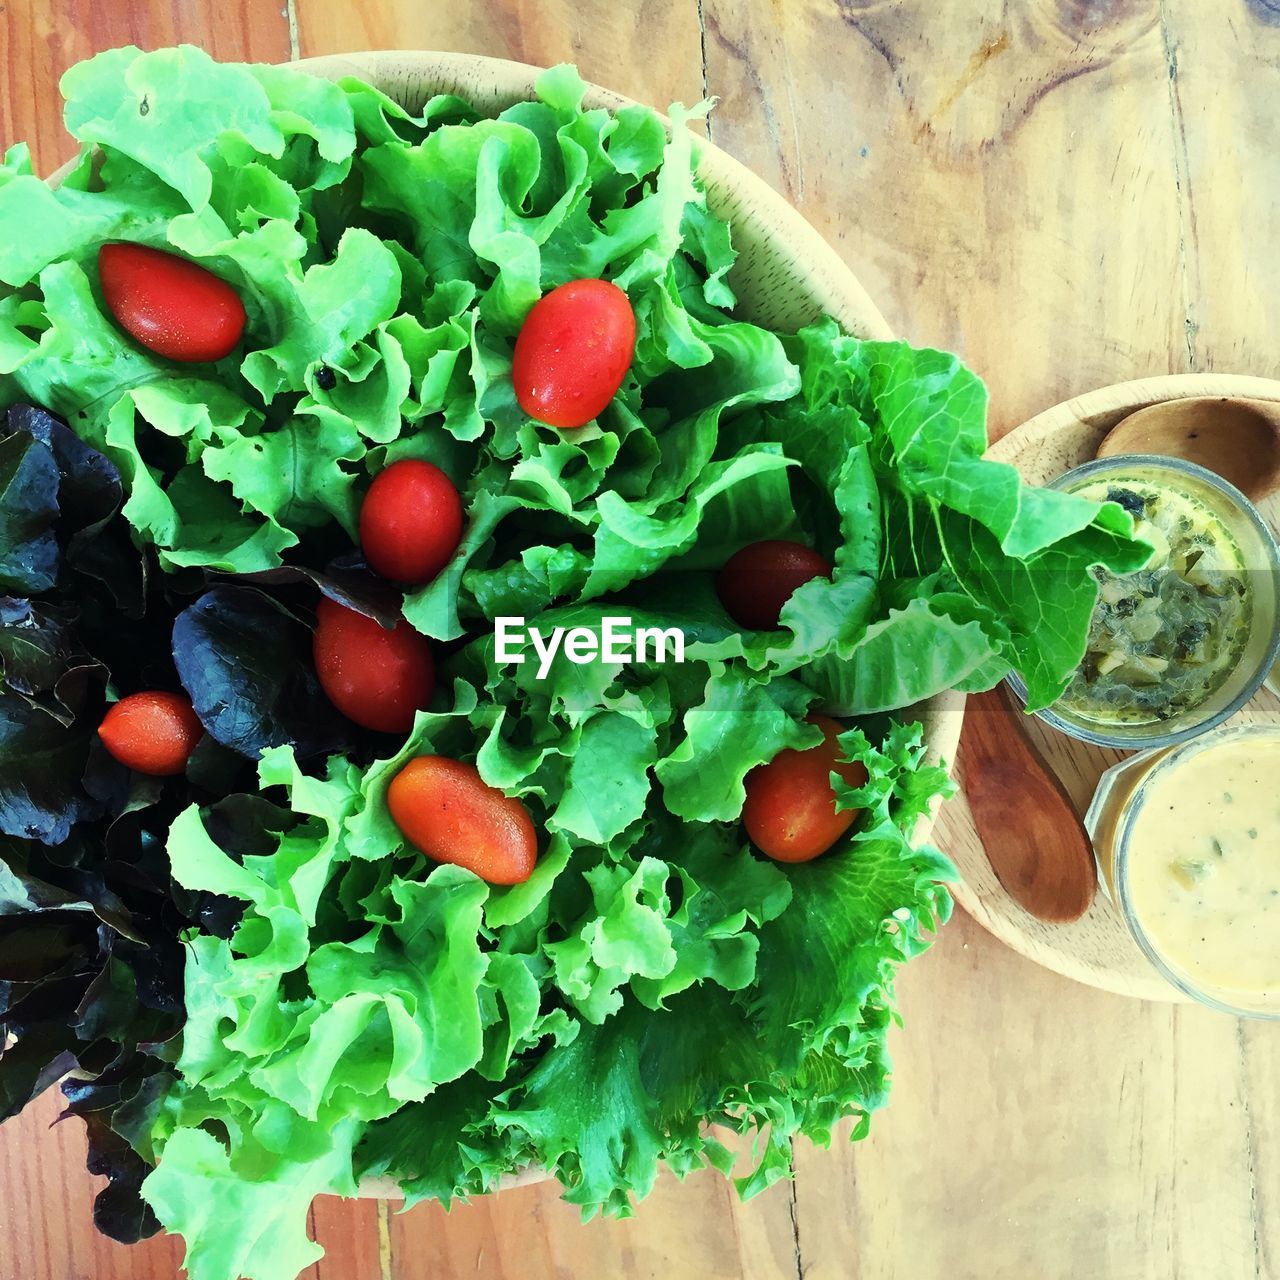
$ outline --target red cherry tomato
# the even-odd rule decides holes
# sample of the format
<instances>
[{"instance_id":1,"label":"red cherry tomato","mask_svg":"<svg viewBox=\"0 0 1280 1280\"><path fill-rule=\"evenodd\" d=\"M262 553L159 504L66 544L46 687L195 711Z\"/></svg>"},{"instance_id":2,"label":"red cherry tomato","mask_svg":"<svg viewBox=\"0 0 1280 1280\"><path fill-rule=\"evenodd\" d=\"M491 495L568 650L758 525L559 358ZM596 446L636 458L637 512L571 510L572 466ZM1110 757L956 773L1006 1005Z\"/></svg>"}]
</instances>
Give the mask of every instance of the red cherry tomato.
<instances>
[{"instance_id":1,"label":"red cherry tomato","mask_svg":"<svg viewBox=\"0 0 1280 1280\"><path fill-rule=\"evenodd\" d=\"M162 356L181 362L213 362L228 355L240 340L246 321L244 306L235 290L226 282L191 260L145 246L127 243L106 243L100 248L98 259L100 284L108 308L121 327L145 347Z\"/></svg>"},{"instance_id":2,"label":"red cherry tomato","mask_svg":"<svg viewBox=\"0 0 1280 1280\"><path fill-rule=\"evenodd\" d=\"M724 565L717 578L717 593L727 612L742 627L754 630L773 630L779 627L781 609L797 588L816 577L831 577L833 567L817 552L799 543L782 540L764 540L741 548Z\"/></svg>"},{"instance_id":3,"label":"red cherry tomato","mask_svg":"<svg viewBox=\"0 0 1280 1280\"><path fill-rule=\"evenodd\" d=\"M154 776L171 776L183 773L190 756L205 731L189 699L183 695L165 692L147 691L126 696L111 706L97 731L108 752L120 763L137 772Z\"/></svg>"},{"instance_id":4,"label":"red cherry tomato","mask_svg":"<svg viewBox=\"0 0 1280 1280\"><path fill-rule=\"evenodd\" d=\"M542 297L529 312L518 335L514 351L513 378L518 403L529 416L554 427L575 428L587 424L604 410L617 392L632 361L636 336L635 316L628 297L617 285L597 279L584 279L563 284Z\"/></svg>"},{"instance_id":5,"label":"red cherry tomato","mask_svg":"<svg viewBox=\"0 0 1280 1280\"><path fill-rule=\"evenodd\" d=\"M313 644L315 668L325 694L339 711L360 726L380 732L404 733L412 728L416 711L427 707L435 687L434 662L428 640L402 619L391 632L365 616L324 597L317 607L317 624Z\"/></svg>"},{"instance_id":6,"label":"red cherry tomato","mask_svg":"<svg viewBox=\"0 0 1280 1280\"><path fill-rule=\"evenodd\" d=\"M425 461L404 460L391 464L374 479L367 492L360 511L359 530L364 555L371 568L380 575L402 584L423 585L434 579L454 555L462 537L463 514L460 496L445 472Z\"/></svg>"},{"instance_id":7,"label":"red cherry tomato","mask_svg":"<svg viewBox=\"0 0 1280 1280\"><path fill-rule=\"evenodd\" d=\"M833 771L854 788L865 785L868 776L864 765L838 761L842 753L837 737L844 729L832 718L814 713L806 719L824 730L824 741L806 750L784 749L773 760L752 770L745 779L746 797L742 817L749 838L763 852L776 861L791 863L809 861L826 852L853 824L861 812L857 810L835 811L836 797L829 778Z\"/></svg>"},{"instance_id":8,"label":"red cherry tomato","mask_svg":"<svg viewBox=\"0 0 1280 1280\"><path fill-rule=\"evenodd\" d=\"M522 803L485 783L474 765L439 756L425 756L409 761L391 782L387 798L390 815L405 837L426 855L439 862L462 866L491 884L508 885L527 881L537 861L537 840L532 820Z\"/></svg>"}]
</instances>

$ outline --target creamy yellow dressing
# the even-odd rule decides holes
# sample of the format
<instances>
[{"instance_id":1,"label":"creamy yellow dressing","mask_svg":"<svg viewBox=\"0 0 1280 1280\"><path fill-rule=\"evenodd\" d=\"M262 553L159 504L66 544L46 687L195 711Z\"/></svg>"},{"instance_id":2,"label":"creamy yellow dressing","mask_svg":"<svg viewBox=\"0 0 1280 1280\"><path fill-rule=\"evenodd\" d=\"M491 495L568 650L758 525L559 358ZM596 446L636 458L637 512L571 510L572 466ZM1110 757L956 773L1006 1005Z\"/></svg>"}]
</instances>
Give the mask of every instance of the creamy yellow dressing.
<instances>
[{"instance_id":1,"label":"creamy yellow dressing","mask_svg":"<svg viewBox=\"0 0 1280 1280\"><path fill-rule=\"evenodd\" d=\"M1179 765L1152 776L1129 832L1126 883L1132 912L1155 949L1194 986L1212 993L1249 995L1249 1003L1280 1007L1280 735L1234 738L1196 752Z\"/></svg>"}]
</instances>

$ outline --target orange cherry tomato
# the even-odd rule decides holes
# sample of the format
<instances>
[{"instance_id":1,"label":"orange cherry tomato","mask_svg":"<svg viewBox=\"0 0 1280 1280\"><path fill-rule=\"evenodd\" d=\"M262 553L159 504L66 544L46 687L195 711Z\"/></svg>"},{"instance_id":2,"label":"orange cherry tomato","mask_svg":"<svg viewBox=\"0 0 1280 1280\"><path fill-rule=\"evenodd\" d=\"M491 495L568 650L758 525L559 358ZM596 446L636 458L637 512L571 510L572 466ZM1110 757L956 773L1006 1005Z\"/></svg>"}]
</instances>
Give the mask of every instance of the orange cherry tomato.
<instances>
[{"instance_id":1,"label":"orange cherry tomato","mask_svg":"<svg viewBox=\"0 0 1280 1280\"><path fill-rule=\"evenodd\" d=\"M752 770L745 779L746 797L742 817L748 836L761 851L776 861L791 863L809 861L826 852L851 827L861 812L856 810L837 811L830 775L834 772L852 787L864 786L868 776L864 765L839 761L842 752L836 737L844 730L835 719L815 713L806 720L824 729L824 740L808 750L785 749L771 761Z\"/></svg>"},{"instance_id":2,"label":"orange cherry tomato","mask_svg":"<svg viewBox=\"0 0 1280 1280\"><path fill-rule=\"evenodd\" d=\"M410 760L390 783L387 800L392 819L411 844L436 861L464 867L491 884L510 885L527 881L537 862L537 839L532 820L522 803L485 783L474 765L439 756L429 755Z\"/></svg>"},{"instance_id":3,"label":"orange cherry tomato","mask_svg":"<svg viewBox=\"0 0 1280 1280\"><path fill-rule=\"evenodd\" d=\"M728 560L717 577L717 593L727 612L742 627L753 630L773 630L779 627L782 608L797 588L816 577L831 577L834 568L820 554L803 544L784 540L765 540L744 546Z\"/></svg>"},{"instance_id":4,"label":"orange cherry tomato","mask_svg":"<svg viewBox=\"0 0 1280 1280\"><path fill-rule=\"evenodd\" d=\"M120 763L137 772L153 776L171 776L183 773L194 749L205 731L189 699L185 695L147 690L124 697L110 708L98 730L99 736L109 753Z\"/></svg>"},{"instance_id":5,"label":"orange cherry tomato","mask_svg":"<svg viewBox=\"0 0 1280 1280\"><path fill-rule=\"evenodd\" d=\"M98 257L99 277L106 305L120 326L146 348L172 360L183 362L211 362L227 356L238 344L246 322L245 308L233 286L191 260L156 249L132 243L109 243L101 246Z\"/></svg>"},{"instance_id":6,"label":"orange cherry tomato","mask_svg":"<svg viewBox=\"0 0 1280 1280\"><path fill-rule=\"evenodd\" d=\"M631 303L624 291L614 284L596 279L583 279L565 283L543 296L527 315L516 341L512 374L517 401L528 416L557 428L581 427L597 417L615 396L631 364L636 338L636 323Z\"/></svg>"},{"instance_id":7,"label":"orange cherry tomato","mask_svg":"<svg viewBox=\"0 0 1280 1280\"><path fill-rule=\"evenodd\" d=\"M416 712L427 707L435 688L434 663L429 641L402 619L391 632L372 620L325 597L319 602L313 644L314 663L322 689L337 709L358 725L378 732L405 733L412 728Z\"/></svg>"},{"instance_id":8,"label":"orange cherry tomato","mask_svg":"<svg viewBox=\"0 0 1280 1280\"><path fill-rule=\"evenodd\" d=\"M407 459L393 463L375 477L364 498L359 517L360 540L365 558L374 572L405 585L423 585L435 579L455 554L462 537L463 511L459 493L443 470L427 462Z\"/></svg>"}]
</instances>

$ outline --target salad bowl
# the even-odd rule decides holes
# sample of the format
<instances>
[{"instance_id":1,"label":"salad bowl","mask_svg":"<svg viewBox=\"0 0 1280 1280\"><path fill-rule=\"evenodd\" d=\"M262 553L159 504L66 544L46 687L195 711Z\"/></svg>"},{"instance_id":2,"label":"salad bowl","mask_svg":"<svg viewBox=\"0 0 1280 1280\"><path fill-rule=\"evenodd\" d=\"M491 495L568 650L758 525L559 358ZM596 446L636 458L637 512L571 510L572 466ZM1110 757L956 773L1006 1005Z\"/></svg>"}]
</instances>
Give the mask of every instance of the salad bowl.
<instances>
[{"instance_id":1,"label":"salad bowl","mask_svg":"<svg viewBox=\"0 0 1280 1280\"><path fill-rule=\"evenodd\" d=\"M789 202L752 171L712 143L699 139L696 144L698 178L705 184L709 209L732 225L737 258L729 277L744 318L775 330L792 331L826 316L835 318L846 332L863 339L892 340L891 328L847 264ZM505 59L449 52L387 50L314 57L289 65L328 80L356 77L375 86L412 113L434 94L449 93L464 97L483 113L494 114L534 96L535 80L543 68ZM903 713L921 724L929 760L951 765L959 742L965 699L962 693L947 691ZM401 1199L404 1194L392 1177L380 1176L360 1180L359 1196L372 1199ZM614 110L634 103L630 98L589 83L584 106ZM549 1181L552 1173L533 1166L500 1179L495 1191ZM918 822L914 839L927 840L939 809L936 801L930 813ZM55 188L75 162L69 162L48 178Z\"/></svg>"}]
</instances>

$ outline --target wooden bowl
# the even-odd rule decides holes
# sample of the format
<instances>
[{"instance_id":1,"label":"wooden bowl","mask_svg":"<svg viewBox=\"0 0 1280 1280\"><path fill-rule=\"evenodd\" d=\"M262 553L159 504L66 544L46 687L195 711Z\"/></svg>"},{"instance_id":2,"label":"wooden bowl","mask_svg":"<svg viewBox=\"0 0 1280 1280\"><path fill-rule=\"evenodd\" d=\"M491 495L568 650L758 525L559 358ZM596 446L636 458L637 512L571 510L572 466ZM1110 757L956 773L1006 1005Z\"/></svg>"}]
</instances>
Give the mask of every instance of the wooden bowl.
<instances>
[{"instance_id":1,"label":"wooden bowl","mask_svg":"<svg viewBox=\"0 0 1280 1280\"><path fill-rule=\"evenodd\" d=\"M894 335L848 266L786 200L729 155L706 141L697 141L698 173L706 187L710 209L731 222L738 259L729 277L745 318L781 331L794 330L825 315L833 316L851 335L884 340ZM331 80L353 75L375 85L406 108L416 112L433 93L450 92L466 98L482 112L495 114L514 103L530 99L540 68L501 59L453 53L386 51L312 58L289 65ZM933 758L953 761L959 738L964 696L948 692L915 709ZM401 1192L390 1178L367 1178L358 1193L365 1198L400 1198ZM601 87L589 86L586 100L589 106L616 109L632 101ZM546 1170L531 1168L501 1179L497 1189L544 1181L551 1176ZM933 825L932 815L920 824L916 835L923 840ZM56 186L69 165L49 179Z\"/></svg>"},{"instance_id":2,"label":"wooden bowl","mask_svg":"<svg viewBox=\"0 0 1280 1280\"><path fill-rule=\"evenodd\" d=\"M1029 915L1010 897L996 878L977 834L962 793L943 805L934 833L936 841L955 862L963 879L953 889L955 898L970 915L1010 947L1051 970L1105 990L1153 1000L1174 1001L1184 998L1155 971L1137 946L1119 914L1102 891L1082 918L1069 924L1048 924ZM1123 418L1142 407L1174 400L1229 397L1280 403L1280 381L1236 375L1171 375L1116 384L1070 400L1045 411L1001 439L986 456L1015 465L1025 480L1042 485L1094 456L1105 435ZM1102 772L1131 753L1089 746L1058 732L1036 719L1028 719L1027 731L1065 786L1080 814L1086 811ZM1230 723L1280 720L1280 697L1263 690ZM1272 497L1258 507L1274 528L1280 528L1280 497ZM962 741L958 766L959 779L963 787L964 750Z\"/></svg>"},{"instance_id":3,"label":"wooden bowl","mask_svg":"<svg viewBox=\"0 0 1280 1280\"><path fill-rule=\"evenodd\" d=\"M738 257L729 277L744 317L780 331L792 331L827 314L834 317L846 331L858 337L882 340L894 337L881 314L846 264L786 200L744 166L711 143L696 138L698 175L705 185L710 209L731 223ZM493 114L533 96L534 82L543 68L502 59L446 52L377 51L305 59L288 65L332 81L352 75L376 86L410 111L418 111L433 93L455 93L483 112ZM947 692L905 713L921 722L932 759L954 762L963 715L964 695ZM399 1199L402 1194L392 1178L374 1177L363 1180L358 1193L362 1198ZM587 106L616 109L634 101L592 84L586 94ZM544 1169L532 1167L501 1178L496 1190L545 1181L552 1175ZM936 809L917 826L916 838L927 839L936 818ZM56 187L75 161L69 162L49 177L49 184Z\"/></svg>"}]
</instances>

